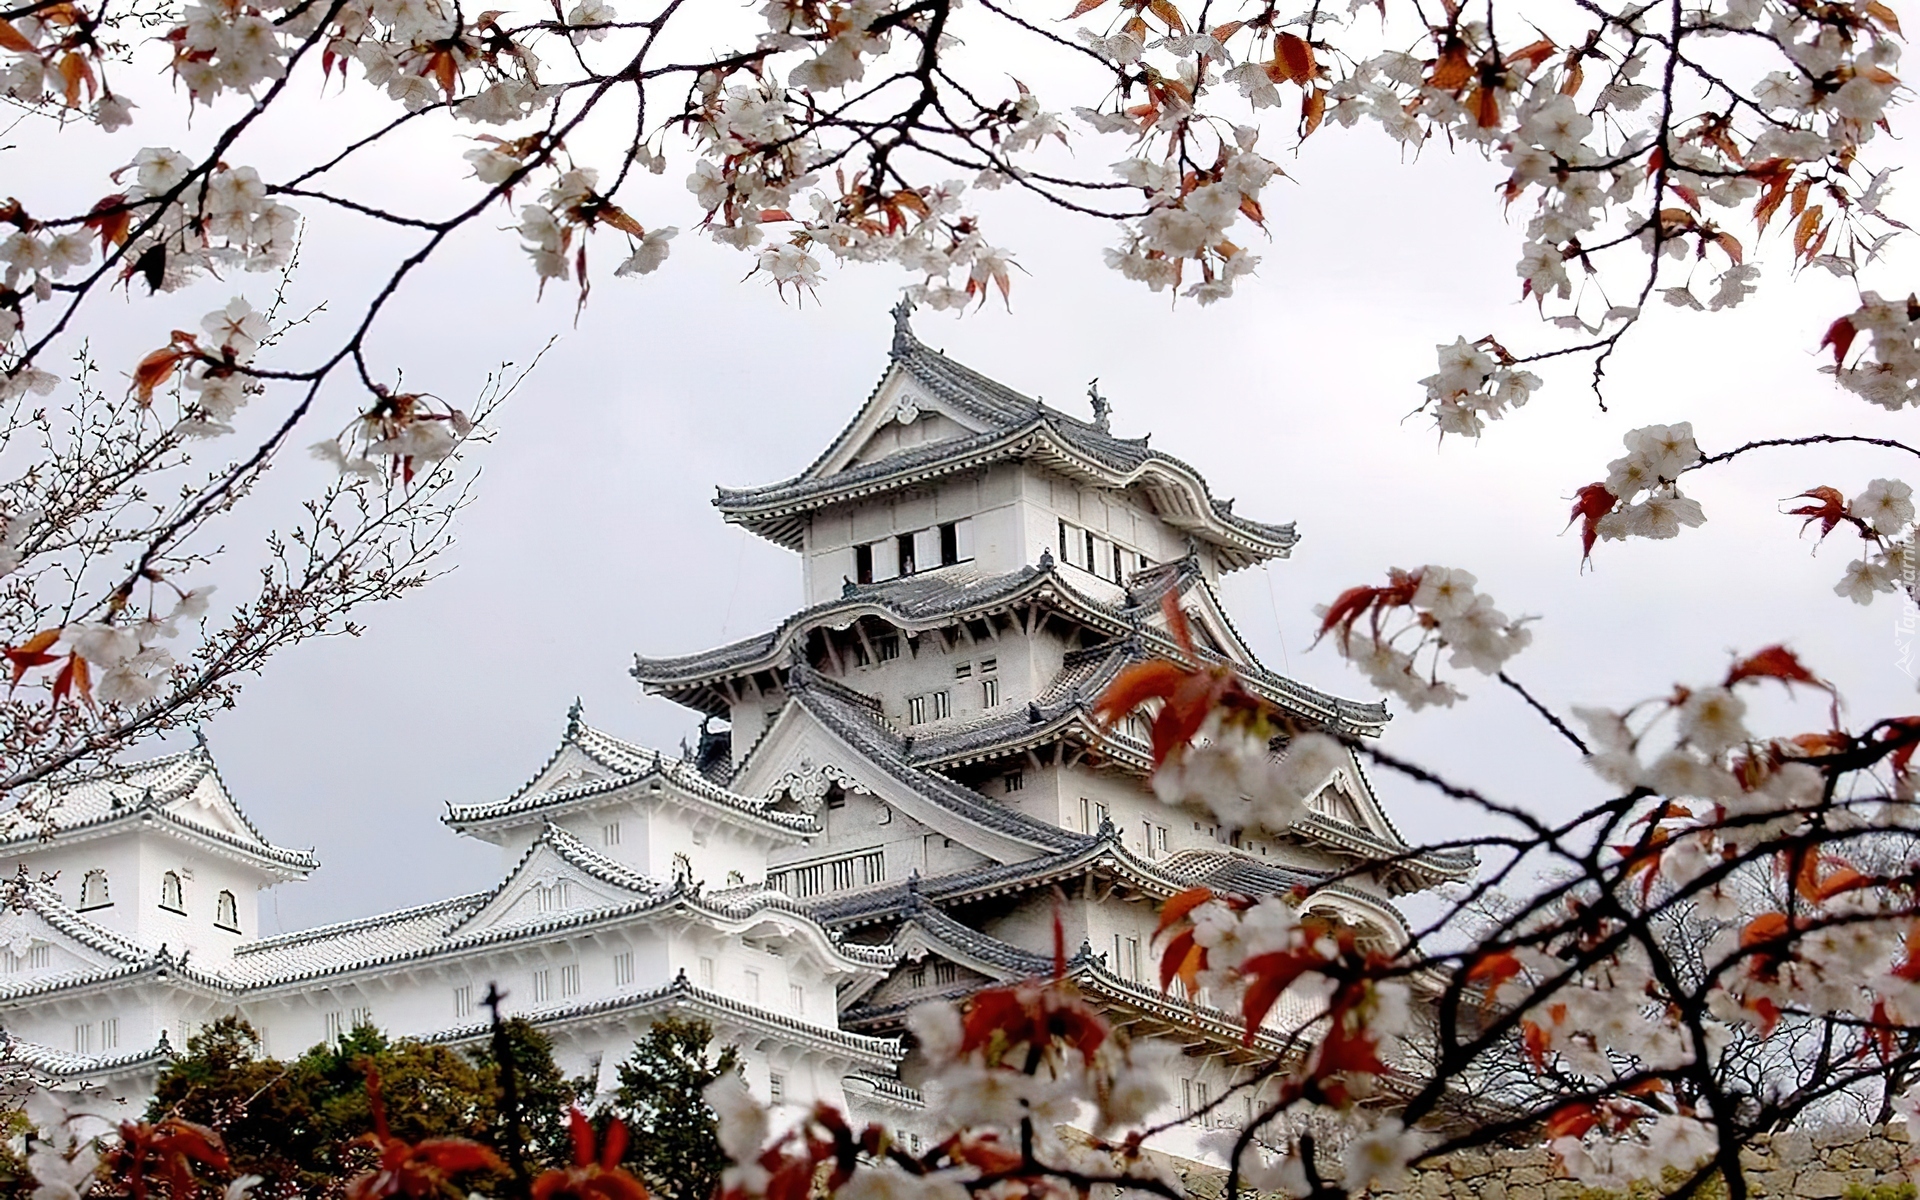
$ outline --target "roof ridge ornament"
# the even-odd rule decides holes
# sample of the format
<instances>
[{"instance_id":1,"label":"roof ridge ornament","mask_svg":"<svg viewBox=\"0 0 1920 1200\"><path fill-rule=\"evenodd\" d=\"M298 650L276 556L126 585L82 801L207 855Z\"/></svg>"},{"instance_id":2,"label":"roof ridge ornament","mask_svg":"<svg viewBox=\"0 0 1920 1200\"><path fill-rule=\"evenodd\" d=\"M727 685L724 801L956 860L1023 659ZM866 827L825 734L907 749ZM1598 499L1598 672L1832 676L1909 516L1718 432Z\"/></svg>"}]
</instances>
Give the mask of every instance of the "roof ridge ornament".
<instances>
[{"instance_id":1,"label":"roof ridge ornament","mask_svg":"<svg viewBox=\"0 0 1920 1200\"><path fill-rule=\"evenodd\" d=\"M579 734L582 724L583 704L580 697L576 696L568 711L568 722L565 736L569 738L575 737Z\"/></svg>"},{"instance_id":2,"label":"roof ridge ornament","mask_svg":"<svg viewBox=\"0 0 1920 1200\"><path fill-rule=\"evenodd\" d=\"M900 300L890 310L894 325L890 356L896 359L907 354L918 344L911 327L911 317L914 310L914 305L911 299L903 294Z\"/></svg>"},{"instance_id":3,"label":"roof ridge ornament","mask_svg":"<svg viewBox=\"0 0 1920 1200\"><path fill-rule=\"evenodd\" d=\"M1087 390L1094 417L1093 425L1102 433L1110 433L1111 402L1102 396L1098 389L1098 376L1087 384Z\"/></svg>"}]
</instances>

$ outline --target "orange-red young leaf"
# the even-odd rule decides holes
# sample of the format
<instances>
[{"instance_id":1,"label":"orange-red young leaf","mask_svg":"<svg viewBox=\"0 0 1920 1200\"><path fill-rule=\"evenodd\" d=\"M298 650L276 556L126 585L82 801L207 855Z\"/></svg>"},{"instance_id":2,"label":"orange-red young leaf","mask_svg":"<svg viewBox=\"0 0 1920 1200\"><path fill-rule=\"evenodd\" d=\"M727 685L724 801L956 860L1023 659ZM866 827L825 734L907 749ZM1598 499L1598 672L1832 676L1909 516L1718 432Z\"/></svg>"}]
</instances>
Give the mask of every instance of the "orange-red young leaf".
<instances>
[{"instance_id":1,"label":"orange-red young leaf","mask_svg":"<svg viewBox=\"0 0 1920 1200\"><path fill-rule=\"evenodd\" d=\"M9 21L0 18L0 48L19 53L33 53L37 50L32 41L28 39Z\"/></svg>"},{"instance_id":2,"label":"orange-red young leaf","mask_svg":"<svg viewBox=\"0 0 1920 1200\"><path fill-rule=\"evenodd\" d=\"M1586 1102L1576 1102L1557 1109L1546 1122L1545 1135L1549 1141L1562 1137L1582 1137L1599 1124L1600 1116L1597 1105Z\"/></svg>"},{"instance_id":3,"label":"orange-red young leaf","mask_svg":"<svg viewBox=\"0 0 1920 1200\"><path fill-rule=\"evenodd\" d=\"M1499 951L1478 956L1466 972L1465 979L1469 985L1480 984L1486 988L1482 1003L1483 1010L1491 1006L1495 995L1501 985L1519 975L1522 969L1519 958L1511 951Z\"/></svg>"},{"instance_id":4,"label":"orange-red young leaf","mask_svg":"<svg viewBox=\"0 0 1920 1200\"><path fill-rule=\"evenodd\" d=\"M1793 652L1782 645L1773 645L1735 662L1730 669L1723 686L1730 687L1749 679L1777 679L1788 685L1798 682L1825 690L1831 690L1831 685L1815 676L1801 663Z\"/></svg>"},{"instance_id":5,"label":"orange-red young leaf","mask_svg":"<svg viewBox=\"0 0 1920 1200\"><path fill-rule=\"evenodd\" d=\"M28 670L58 661L58 656L47 652L60 636L62 631L57 627L37 633L19 646L6 648L3 652L11 665L11 686L17 686Z\"/></svg>"},{"instance_id":6,"label":"orange-red young leaf","mask_svg":"<svg viewBox=\"0 0 1920 1200\"><path fill-rule=\"evenodd\" d=\"M1096 719L1106 726L1113 725L1152 699L1166 700L1190 672L1166 660L1152 660L1128 666L1120 673L1096 701L1094 711Z\"/></svg>"},{"instance_id":7,"label":"orange-red young leaf","mask_svg":"<svg viewBox=\"0 0 1920 1200\"><path fill-rule=\"evenodd\" d=\"M1153 935L1154 941L1171 926L1186 917L1196 908L1214 898L1214 893L1210 887L1201 886L1185 890L1169 898L1162 908L1159 920Z\"/></svg>"},{"instance_id":8,"label":"orange-red young leaf","mask_svg":"<svg viewBox=\"0 0 1920 1200\"><path fill-rule=\"evenodd\" d=\"M1107 0L1080 0L1065 19L1071 20L1101 7Z\"/></svg>"},{"instance_id":9,"label":"orange-red young leaf","mask_svg":"<svg viewBox=\"0 0 1920 1200\"><path fill-rule=\"evenodd\" d=\"M1316 64L1311 44L1293 33L1281 32L1276 39L1274 62L1289 81L1305 86L1316 74Z\"/></svg>"},{"instance_id":10,"label":"orange-red young leaf","mask_svg":"<svg viewBox=\"0 0 1920 1200\"><path fill-rule=\"evenodd\" d=\"M1250 1044L1255 1038L1266 1016L1287 988L1303 974L1324 961L1310 950L1264 953L1247 959L1241 968L1248 981L1243 1001L1244 1042Z\"/></svg>"}]
</instances>

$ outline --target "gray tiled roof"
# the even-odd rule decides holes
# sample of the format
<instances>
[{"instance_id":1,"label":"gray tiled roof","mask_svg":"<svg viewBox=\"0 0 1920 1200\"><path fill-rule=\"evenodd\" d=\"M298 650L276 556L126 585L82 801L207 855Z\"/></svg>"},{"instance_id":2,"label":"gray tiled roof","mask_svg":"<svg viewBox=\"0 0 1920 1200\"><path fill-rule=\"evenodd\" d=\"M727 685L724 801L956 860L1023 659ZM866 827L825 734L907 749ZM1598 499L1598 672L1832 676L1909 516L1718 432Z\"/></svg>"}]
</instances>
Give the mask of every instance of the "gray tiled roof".
<instances>
[{"instance_id":1,"label":"gray tiled roof","mask_svg":"<svg viewBox=\"0 0 1920 1200\"><path fill-rule=\"evenodd\" d=\"M174 1051L163 1041L152 1047L111 1055L80 1054L61 1050L25 1040L0 1029L0 1063L16 1064L40 1075L63 1080L113 1073L170 1060Z\"/></svg>"},{"instance_id":2,"label":"gray tiled roof","mask_svg":"<svg viewBox=\"0 0 1920 1200\"><path fill-rule=\"evenodd\" d=\"M506 799L473 805L449 805L444 821L454 829L517 817L530 817L552 807L603 794L656 777L694 797L720 807L735 816L794 835L813 832L813 819L802 814L774 811L761 799L732 792L703 774L689 761L665 758L659 751L645 749L582 723L577 705L570 713L565 736L537 773ZM570 745L610 772L609 776L551 790L535 790L536 783Z\"/></svg>"},{"instance_id":3,"label":"gray tiled roof","mask_svg":"<svg viewBox=\"0 0 1920 1200\"><path fill-rule=\"evenodd\" d=\"M30 785L17 790L8 809L0 815L0 849L15 846L37 846L62 834L103 829L119 822L158 821L301 874L319 866L311 850L286 849L269 843L231 797L204 742L189 750L101 771ZM239 834L193 819L191 806L184 812L175 811L177 802L197 794L205 805L234 813L244 832Z\"/></svg>"},{"instance_id":4,"label":"gray tiled roof","mask_svg":"<svg viewBox=\"0 0 1920 1200\"><path fill-rule=\"evenodd\" d=\"M1170 656L1178 651L1172 639L1151 623L1168 588L1208 587L1196 573L1177 564L1162 564L1121 605L1108 604L1073 587L1057 566L1025 567L999 576L979 577L949 568L853 589L845 595L802 610L768 633L697 654L668 658L636 657L630 674L655 692L686 693L710 681L750 670L786 671L789 651L807 631L824 624L840 625L863 614L877 615L904 629L923 628L1044 594L1063 611L1085 620L1114 638L1135 640L1143 652ZM1365 736L1376 735L1389 718L1383 703L1359 703L1319 691L1252 663L1237 667L1249 686L1284 710L1344 732ZM1091 699L1091 684L1082 684Z\"/></svg>"},{"instance_id":5,"label":"gray tiled roof","mask_svg":"<svg viewBox=\"0 0 1920 1200\"><path fill-rule=\"evenodd\" d=\"M920 904L951 905L1003 891L1023 891L1051 885L1055 880L1106 866L1168 895L1208 881L1208 873L1226 874L1216 857L1246 862L1236 879L1260 886L1225 890L1268 892L1283 891L1297 885L1315 885L1321 877L1310 872L1261 863L1231 851L1183 851L1165 860L1151 861L1140 858L1124 845L1119 831L1107 825L1099 836L1081 836L1081 846L1057 854L1020 863L989 865L815 901L810 910L828 926L851 926L894 919Z\"/></svg>"},{"instance_id":6,"label":"gray tiled roof","mask_svg":"<svg viewBox=\"0 0 1920 1200\"><path fill-rule=\"evenodd\" d=\"M801 476L758 488L719 489L715 504L733 520L746 524L785 544L797 545L798 523L780 518L853 494L868 494L919 477L1002 457L1058 457L1041 443L1049 442L1074 460L1055 465L1089 468L1114 483L1125 483L1150 464L1185 478L1195 490L1199 504L1219 529L1210 540L1230 544L1238 566L1287 553L1297 540L1293 525L1255 522L1233 514L1230 503L1213 499L1202 476L1185 462L1149 448L1147 438L1126 439L1025 396L921 344L903 325L897 331L891 357L932 395L988 428L977 434L915 447L830 474L822 474L826 461L845 448L855 429L851 424Z\"/></svg>"},{"instance_id":7,"label":"gray tiled roof","mask_svg":"<svg viewBox=\"0 0 1920 1200\"><path fill-rule=\"evenodd\" d=\"M1087 837L993 803L980 794L937 773L914 766L908 761L904 738L885 725L873 708L871 700L803 667L796 667L788 684L792 695L807 711L851 746L862 758L941 807L980 826L1006 834L1040 848L1058 850L1085 845Z\"/></svg>"},{"instance_id":8,"label":"gray tiled roof","mask_svg":"<svg viewBox=\"0 0 1920 1200\"><path fill-rule=\"evenodd\" d=\"M529 1010L521 1013L537 1025L548 1026L659 1007L685 1006L700 1015L728 1017L773 1030L789 1038L834 1052L856 1055L875 1066L890 1066L902 1058L903 1048L898 1039L871 1036L820 1026L781 1013L773 1012L691 984L682 973L667 985L584 1004ZM435 1035L432 1041L444 1043L474 1042L491 1034L490 1024L478 1022Z\"/></svg>"}]
</instances>

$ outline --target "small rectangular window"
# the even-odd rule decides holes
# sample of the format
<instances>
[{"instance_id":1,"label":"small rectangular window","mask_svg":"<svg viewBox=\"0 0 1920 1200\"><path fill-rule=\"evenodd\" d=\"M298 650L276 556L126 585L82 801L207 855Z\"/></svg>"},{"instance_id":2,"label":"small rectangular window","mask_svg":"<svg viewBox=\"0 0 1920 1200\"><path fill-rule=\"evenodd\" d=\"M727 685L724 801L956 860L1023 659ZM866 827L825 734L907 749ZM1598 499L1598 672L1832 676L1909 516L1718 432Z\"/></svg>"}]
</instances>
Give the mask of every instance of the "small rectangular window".
<instances>
[{"instance_id":1,"label":"small rectangular window","mask_svg":"<svg viewBox=\"0 0 1920 1200\"><path fill-rule=\"evenodd\" d=\"M987 657L980 660L979 665L979 670L982 675L990 674L996 672L997 668L997 657Z\"/></svg>"},{"instance_id":2,"label":"small rectangular window","mask_svg":"<svg viewBox=\"0 0 1920 1200\"><path fill-rule=\"evenodd\" d=\"M899 576L907 576L915 573L917 569L914 554L914 534L901 534L896 537L896 551L899 567L898 572Z\"/></svg>"},{"instance_id":3,"label":"small rectangular window","mask_svg":"<svg viewBox=\"0 0 1920 1200\"><path fill-rule=\"evenodd\" d=\"M339 1011L332 1011L325 1014L324 1019L324 1041L330 1045L336 1045L343 1039L346 1029L343 1013Z\"/></svg>"},{"instance_id":4,"label":"small rectangular window","mask_svg":"<svg viewBox=\"0 0 1920 1200\"><path fill-rule=\"evenodd\" d=\"M1004 793L1012 793L1024 790L1025 783L1024 772L1020 771L1009 772L1004 778L1003 785Z\"/></svg>"},{"instance_id":5,"label":"small rectangular window","mask_svg":"<svg viewBox=\"0 0 1920 1200\"><path fill-rule=\"evenodd\" d=\"M560 972L560 996L565 997L579 996L581 990L580 981L580 972L578 964L569 964L561 967Z\"/></svg>"},{"instance_id":6,"label":"small rectangular window","mask_svg":"<svg viewBox=\"0 0 1920 1200\"><path fill-rule=\"evenodd\" d=\"M875 647L878 659L883 662L898 659L900 650L898 636L888 636L876 640Z\"/></svg>"},{"instance_id":7,"label":"small rectangular window","mask_svg":"<svg viewBox=\"0 0 1920 1200\"><path fill-rule=\"evenodd\" d=\"M790 1010L797 1015L805 1015L805 990L800 984L790 984L789 991Z\"/></svg>"},{"instance_id":8,"label":"small rectangular window","mask_svg":"<svg viewBox=\"0 0 1920 1200\"><path fill-rule=\"evenodd\" d=\"M105 1018L101 1023L101 1046L102 1050L115 1048L119 1045L118 1026L118 1017Z\"/></svg>"},{"instance_id":9,"label":"small rectangular window","mask_svg":"<svg viewBox=\"0 0 1920 1200\"><path fill-rule=\"evenodd\" d=\"M698 966L701 986L710 990L715 987L715 961L710 957L701 957Z\"/></svg>"},{"instance_id":10,"label":"small rectangular window","mask_svg":"<svg viewBox=\"0 0 1920 1200\"><path fill-rule=\"evenodd\" d=\"M537 1003L543 1003L551 1001L553 993L552 988L552 971L548 969L542 969L532 973L532 982L533 1000Z\"/></svg>"},{"instance_id":11,"label":"small rectangular window","mask_svg":"<svg viewBox=\"0 0 1920 1200\"><path fill-rule=\"evenodd\" d=\"M951 961L939 960L933 963L933 977L936 985L950 985L956 982L957 974L955 965Z\"/></svg>"},{"instance_id":12,"label":"small rectangular window","mask_svg":"<svg viewBox=\"0 0 1920 1200\"><path fill-rule=\"evenodd\" d=\"M453 989L454 1006L456 1018L467 1018L472 1016L474 1011L473 994L472 985L461 985Z\"/></svg>"},{"instance_id":13,"label":"small rectangular window","mask_svg":"<svg viewBox=\"0 0 1920 1200\"><path fill-rule=\"evenodd\" d=\"M1084 544L1084 557L1078 565L1091 572L1095 570L1095 535L1089 530L1082 530L1082 537Z\"/></svg>"},{"instance_id":14,"label":"small rectangular window","mask_svg":"<svg viewBox=\"0 0 1920 1200\"><path fill-rule=\"evenodd\" d=\"M914 559L918 570L931 570L946 563L942 553L942 540L939 528L928 528L912 534L914 545Z\"/></svg>"},{"instance_id":15,"label":"small rectangular window","mask_svg":"<svg viewBox=\"0 0 1920 1200\"><path fill-rule=\"evenodd\" d=\"M633 955L632 951L623 951L614 955L612 959L613 973L613 979L615 986L626 986L632 984L634 980L634 974Z\"/></svg>"},{"instance_id":16,"label":"small rectangular window","mask_svg":"<svg viewBox=\"0 0 1920 1200\"><path fill-rule=\"evenodd\" d=\"M951 709L951 699L950 692L943 690L931 693L932 706L932 719L939 720L949 717Z\"/></svg>"},{"instance_id":17,"label":"small rectangular window","mask_svg":"<svg viewBox=\"0 0 1920 1200\"><path fill-rule=\"evenodd\" d=\"M854 547L855 570L855 582L861 584L871 584L874 580L873 546L869 544L862 544Z\"/></svg>"},{"instance_id":18,"label":"small rectangular window","mask_svg":"<svg viewBox=\"0 0 1920 1200\"><path fill-rule=\"evenodd\" d=\"M960 555L957 529L955 523L946 523L938 527L941 565L951 565L960 562Z\"/></svg>"},{"instance_id":19,"label":"small rectangular window","mask_svg":"<svg viewBox=\"0 0 1920 1200\"><path fill-rule=\"evenodd\" d=\"M92 1043L93 1027L89 1022L74 1026L74 1053L79 1054L88 1054L92 1052Z\"/></svg>"},{"instance_id":20,"label":"small rectangular window","mask_svg":"<svg viewBox=\"0 0 1920 1200\"><path fill-rule=\"evenodd\" d=\"M973 663L961 663L954 666L954 678L958 680L971 679L973 672Z\"/></svg>"},{"instance_id":21,"label":"small rectangular window","mask_svg":"<svg viewBox=\"0 0 1920 1200\"><path fill-rule=\"evenodd\" d=\"M1059 557L1063 565L1070 562L1069 547L1070 542L1069 533L1070 528L1066 520L1060 519L1058 525Z\"/></svg>"},{"instance_id":22,"label":"small rectangular window","mask_svg":"<svg viewBox=\"0 0 1920 1200\"><path fill-rule=\"evenodd\" d=\"M909 697L907 701L908 722L911 726L926 722L927 696L921 695Z\"/></svg>"},{"instance_id":23,"label":"small rectangular window","mask_svg":"<svg viewBox=\"0 0 1920 1200\"><path fill-rule=\"evenodd\" d=\"M995 707L999 704L1000 700L998 678L986 678L981 682L982 707L988 709Z\"/></svg>"},{"instance_id":24,"label":"small rectangular window","mask_svg":"<svg viewBox=\"0 0 1920 1200\"><path fill-rule=\"evenodd\" d=\"M603 844L609 847L621 845L621 824L617 821L607 823L603 827Z\"/></svg>"},{"instance_id":25,"label":"small rectangular window","mask_svg":"<svg viewBox=\"0 0 1920 1200\"><path fill-rule=\"evenodd\" d=\"M352 1009L349 1014L350 1020L350 1029L371 1028L374 1024L373 1015L370 1007L363 1006Z\"/></svg>"},{"instance_id":26,"label":"small rectangular window","mask_svg":"<svg viewBox=\"0 0 1920 1200\"><path fill-rule=\"evenodd\" d=\"M1143 840L1142 845L1147 857L1155 858L1155 847L1153 838L1154 828L1152 821L1144 821Z\"/></svg>"},{"instance_id":27,"label":"small rectangular window","mask_svg":"<svg viewBox=\"0 0 1920 1200\"><path fill-rule=\"evenodd\" d=\"M769 1073L769 1094L771 1102L776 1104L783 1103L785 1098L785 1085L784 1076L779 1073Z\"/></svg>"},{"instance_id":28,"label":"small rectangular window","mask_svg":"<svg viewBox=\"0 0 1920 1200\"><path fill-rule=\"evenodd\" d=\"M1157 839L1158 849L1164 853L1169 849L1169 828L1160 825L1157 829Z\"/></svg>"}]
</instances>

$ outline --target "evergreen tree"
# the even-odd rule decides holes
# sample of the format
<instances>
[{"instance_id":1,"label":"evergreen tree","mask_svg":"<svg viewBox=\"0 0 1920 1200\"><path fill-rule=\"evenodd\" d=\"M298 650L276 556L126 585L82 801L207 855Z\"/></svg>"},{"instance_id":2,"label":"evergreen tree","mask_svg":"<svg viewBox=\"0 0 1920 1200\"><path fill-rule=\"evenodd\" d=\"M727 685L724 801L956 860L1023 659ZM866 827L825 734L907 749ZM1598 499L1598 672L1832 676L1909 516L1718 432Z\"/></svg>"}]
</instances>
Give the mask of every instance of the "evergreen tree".
<instances>
[{"instance_id":1,"label":"evergreen tree","mask_svg":"<svg viewBox=\"0 0 1920 1200\"><path fill-rule=\"evenodd\" d=\"M358 1026L332 1045L316 1045L288 1064L263 1055L258 1034L238 1017L224 1017L190 1038L186 1051L161 1073L148 1118L177 1115L215 1128L226 1142L234 1175L252 1173L264 1177L255 1194L262 1200L296 1196L322 1198L339 1196L347 1180L371 1164L371 1151L356 1142L373 1127L366 1087L367 1067L378 1071L391 1134L410 1143L433 1137L466 1137L503 1151L508 1122L501 1110L498 1066L488 1048L466 1052L410 1040L393 1041L374 1026ZM507 1023L532 1167L560 1164L569 1158L564 1115L577 1092L553 1061L550 1041L529 1023L518 1019Z\"/></svg>"},{"instance_id":2,"label":"evergreen tree","mask_svg":"<svg viewBox=\"0 0 1920 1200\"><path fill-rule=\"evenodd\" d=\"M738 1047L711 1048L713 1029L706 1021L668 1017L656 1023L618 1070L620 1083L613 1102L614 1113L626 1121L631 1137L625 1165L642 1176L652 1191L666 1200L705 1200L713 1194L726 1161L717 1137L717 1117L701 1095L711 1081L741 1069Z\"/></svg>"}]
</instances>

